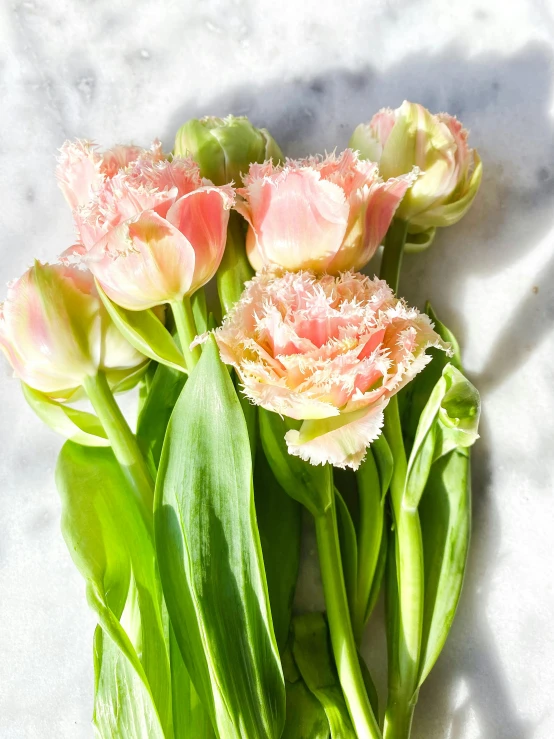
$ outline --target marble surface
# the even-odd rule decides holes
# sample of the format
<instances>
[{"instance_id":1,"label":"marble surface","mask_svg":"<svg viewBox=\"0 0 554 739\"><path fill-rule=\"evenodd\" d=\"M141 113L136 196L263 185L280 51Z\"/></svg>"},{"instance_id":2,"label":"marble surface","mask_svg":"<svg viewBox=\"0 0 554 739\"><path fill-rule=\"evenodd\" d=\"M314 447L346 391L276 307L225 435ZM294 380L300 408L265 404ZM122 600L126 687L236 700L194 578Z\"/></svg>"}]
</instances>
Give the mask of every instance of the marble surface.
<instances>
[{"instance_id":1,"label":"marble surface","mask_svg":"<svg viewBox=\"0 0 554 739\"><path fill-rule=\"evenodd\" d=\"M8 0L0 4L0 89L2 98L0 153L0 279L3 283L22 272L34 257L49 259L72 242L71 220L53 177L55 151L67 137L90 137L106 145L130 141L146 145L157 135L170 149L176 128L188 117L206 114L248 114L256 124L268 126L290 156L345 146L352 128L383 105L397 106L405 97L458 115L469 128L486 166L483 187L474 208L462 223L441 233L427 254L407 258L400 290L420 305L427 298L462 340L466 367L484 395L482 435L474 457L474 532L465 590L449 642L421 693L413 739L551 739L554 735L554 596L552 572L554 529L554 386L552 321L554 314L554 122L553 117L554 7L552 0L512 0L508 3L380 0L281 0L277 3L249 0L130 1ZM8 739L79 739L91 736L93 618L85 603L83 583L72 564L59 531L59 504L52 475L60 440L32 415L2 360L0 398L0 737ZM308 537L301 583L301 602L310 608L319 602L318 577ZM381 624L377 616L364 645L372 666L383 660Z\"/></svg>"}]
</instances>

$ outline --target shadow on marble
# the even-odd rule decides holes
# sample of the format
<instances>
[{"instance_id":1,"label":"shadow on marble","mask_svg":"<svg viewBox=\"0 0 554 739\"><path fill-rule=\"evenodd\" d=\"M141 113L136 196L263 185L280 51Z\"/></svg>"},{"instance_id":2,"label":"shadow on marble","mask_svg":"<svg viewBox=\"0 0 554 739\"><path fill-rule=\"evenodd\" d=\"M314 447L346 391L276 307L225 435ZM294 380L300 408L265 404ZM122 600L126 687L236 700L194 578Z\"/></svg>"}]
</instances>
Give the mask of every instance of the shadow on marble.
<instances>
[{"instance_id":1,"label":"shadow on marble","mask_svg":"<svg viewBox=\"0 0 554 739\"><path fill-rule=\"evenodd\" d=\"M492 54L468 57L455 47L439 54L407 56L383 72L367 66L357 69L334 69L311 78L238 89L225 93L199 108L193 101L185 101L169 119L167 141L186 119L206 115L247 114L256 125L268 127L289 157L346 146L352 129L382 106L397 106L405 98L418 101L433 110L445 110L458 116L472 131L471 141L479 150L486 168L481 191L473 209L457 227L441 232L432 248L423 254L407 258L400 292L419 305L430 295L441 318L457 332L463 347L466 325L457 307L459 296L468 296L478 316L479 295L473 277L493 279L495 274L529 256L552 225L554 210L554 124L549 113L553 90L553 57L549 46L530 44L511 56ZM413 733L414 739L463 739L467 721L473 721L482 739L531 739L537 727L528 722L508 687L496 643L493 624L487 618L487 596L500 546L496 504L491 494L494 471L490 466L486 394L517 370L550 329L554 306L552 287L554 280L554 258L529 285L528 297L501 316L505 327L500 331L479 374L472 377L485 396L485 410L480 441L475 450L473 469L474 529L464 591L449 642L421 692Z\"/></svg>"}]
</instances>

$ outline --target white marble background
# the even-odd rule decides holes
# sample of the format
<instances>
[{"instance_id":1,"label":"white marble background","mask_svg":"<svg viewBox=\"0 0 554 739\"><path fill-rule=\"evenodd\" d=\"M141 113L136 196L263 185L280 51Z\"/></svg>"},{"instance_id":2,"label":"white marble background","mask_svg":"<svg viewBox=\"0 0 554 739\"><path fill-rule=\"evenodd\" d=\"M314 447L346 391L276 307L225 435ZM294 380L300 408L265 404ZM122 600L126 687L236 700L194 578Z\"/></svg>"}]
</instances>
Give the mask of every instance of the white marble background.
<instances>
[{"instance_id":1,"label":"white marble background","mask_svg":"<svg viewBox=\"0 0 554 739\"><path fill-rule=\"evenodd\" d=\"M485 178L476 205L461 224L441 233L430 252L407 259L401 289L420 305L427 297L463 342L465 364L484 399L482 434L474 459L474 534L466 584L461 605L448 645L421 693L413 739L551 739L554 735L553 445L554 189L554 122L553 118L554 8L553 0L514 0L492 3L481 0L340 0L188 0L161 2L154 0L4 0L0 5L0 282L19 275L36 257L47 261L71 243L71 220L53 177L55 151L67 137L90 137L106 145L131 141L145 145L158 135L170 149L175 131L186 118L206 114L248 113L256 124L268 126L290 156L345 146L352 128L383 105L398 106L404 97L458 115L469 128L485 164ZM74 739L91 736L93 618L85 603L83 583L72 565L59 530L59 505L52 475L60 440L32 415L2 360L0 392L0 737L8 739ZM316 571L306 566L301 578L302 600L308 606L318 603ZM371 664L380 659L380 627L377 623L366 644Z\"/></svg>"}]
</instances>

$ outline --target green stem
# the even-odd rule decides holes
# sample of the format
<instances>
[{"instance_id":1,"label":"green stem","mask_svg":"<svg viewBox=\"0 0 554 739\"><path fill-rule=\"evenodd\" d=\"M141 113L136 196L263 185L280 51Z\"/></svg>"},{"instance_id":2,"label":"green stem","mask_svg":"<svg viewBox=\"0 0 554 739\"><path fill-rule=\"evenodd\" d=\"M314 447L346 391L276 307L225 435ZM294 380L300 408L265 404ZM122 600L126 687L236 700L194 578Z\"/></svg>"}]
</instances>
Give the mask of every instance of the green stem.
<instances>
[{"instance_id":1,"label":"green stem","mask_svg":"<svg viewBox=\"0 0 554 739\"><path fill-rule=\"evenodd\" d=\"M370 597L379 559L383 531L384 507L381 497L381 490L378 470L371 449L368 449L366 459L357 474L359 497L358 556L357 592L358 596L357 605L353 620L353 625L356 642L360 645L364 629L367 621Z\"/></svg>"},{"instance_id":2,"label":"green stem","mask_svg":"<svg viewBox=\"0 0 554 739\"><path fill-rule=\"evenodd\" d=\"M332 503L325 512L315 517L315 522L319 556L331 640L339 678L357 736L369 739L380 739L381 734L370 704L363 678L353 634L341 560L334 495L333 490L332 467L328 465L328 481Z\"/></svg>"},{"instance_id":3,"label":"green stem","mask_svg":"<svg viewBox=\"0 0 554 739\"><path fill-rule=\"evenodd\" d=\"M392 222L387 233L384 244L384 250L381 263L380 272L380 278L386 281L395 293L398 293L399 278L405 242L407 234L408 223L402 220L395 218Z\"/></svg>"},{"instance_id":4,"label":"green stem","mask_svg":"<svg viewBox=\"0 0 554 739\"><path fill-rule=\"evenodd\" d=\"M251 279L254 274L246 255L244 221L238 213L231 211L229 220L226 246L221 264L216 274L218 293L223 310L226 314L239 299L243 291L245 282Z\"/></svg>"},{"instance_id":5,"label":"green stem","mask_svg":"<svg viewBox=\"0 0 554 739\"><path fill-rule=\"evenodd\" d=\"M417 686L422 636L424 583L422 538L418 511L405 510L402 503L407 467L407 463L398 408L398 400L395 395L390 401L385 411L385 434L394 458L394 467L390 490L395 528L394 564L396 585L389 577L388 588L395 587L395 592L388 594L389 603L395 603L394 613L389 614L388 639L395 642L389 645L389 694L385 716L384 739L409 739L413 714L417 697ZM380 275L394 291L398 292L399 278L408 224L400 219L394 219L386 236Z\"/></svg>"},{"instance_id":6,"label":"green stem","mask_svg":"<svg viewBox=\"0 0 554 739\"><path fill-rule=\"evenodd\" d=\"M112 393L104 373L99 371L97 375L85 379L83 386L99 419L103 426L116 458L130 483L139 501L144 518L150 529L152 525L152 515L154 484L149 470L135 438Z\"/></svg>"},{"instance_id":7,"label":"green stem","mask_svg":"<svg viewBox=\"0 0 554 739\"><path fill-rule=\"evenodd\" d=\"M171 305L182 350L189 372L195 367L201 356L201 351L199 346L194 347L191 351L190 345L197 335L197 329L189 297L185 296L183 300L172 302Z\"/></svg>"},{"instance_id":8,"label":"green stem","mask_svg":"<svg viewBox=\"0 0 554 739\"><path fill-rule=\"evenodd\" d=\"M390 401L385 414L385 435L394 455L394 469L390 489L395 529L395 559L398 609L395 626L389 630L389 638L396 641L392 650L395 655L389 667L389 694L385 718L384 739L408 739L411 725L411 719L417 698L417 685L422 636L424 581L423 564L423 549L418 511L407 510L402 504L407 465L399 414L397 397L395 395Z\"/></svg>"}]
</instances>

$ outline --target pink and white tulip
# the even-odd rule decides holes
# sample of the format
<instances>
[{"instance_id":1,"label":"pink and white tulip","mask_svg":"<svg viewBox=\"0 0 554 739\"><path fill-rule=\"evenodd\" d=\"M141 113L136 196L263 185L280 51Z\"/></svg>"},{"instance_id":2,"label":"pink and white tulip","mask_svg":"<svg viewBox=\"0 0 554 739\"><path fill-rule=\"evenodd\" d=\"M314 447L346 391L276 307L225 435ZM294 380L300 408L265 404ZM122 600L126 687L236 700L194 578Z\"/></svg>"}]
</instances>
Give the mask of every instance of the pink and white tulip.
<instances>
[{"instance_id":1,"label":"pink and white tulip","mask_svg":"<svg viewBox=\"0 0 554 739\"><path fill-rule=\"evenodd\" d=\"M109 297L120 306L132 310L142 310L162 303L178 301L191 294L211 279L220 264L225 246L229 211L234 201L234 191L230 186L216 187L201 178L198 166L191 158L155 161L141 157L111 177L106 177L88 202L74 211L81 246L73 250L73 256L80 255Z\"/></svg>"},{"instance_id":2,"label":"pink and white tulip","mask_svg":"<svg viewBox=\"0 0 554 739\"><path fill-rule=\"evenodd\" d=\"M361 269L371 258L382 241L398 206L414 179L411 173L383 182L375 164L360 160L354 151L347 149L338 156L331 155L322 159L314 157L299 161L287 160L285 165L274 166L271 162L252 164L238 193L243 197L235 207L248 220L247 253L254 270L271 265L290 270L308 269L318 273Z\"/></svg>"},{"instance_id":3,"label":"pink and white tulip","mask_svg":"<svg viewBox=\"0 0 554 739\"><path fill-rule=\"evenodd\" d=\"M13 368L15 375L32 388L53 396L65 396L81 386L86 377L93 376L100 370L107 373L108 378L118 382L148 361L126 341L110 319L98 295L91 272L76 267L37 263L9 286L6 301L0 305L0 346Z\"/></svg>"},{"instance_id":4,"label":"pink and white tulip","mask_svg":"<svg viewBox=\"0 0 554 739\"><path fill-rule=\"evenodd\" d=\"M467 142L468 134L456 118L446 114L433 115L421 105L405 101L397 110L385 109L378 112L368 124L362 124L355 129L349 145L358 151L363 158L377 163L383 178L395 178L411 171L416 166L422 173L404 198L397 211L398 217L409 222L411 232L455 224L469 209L480 185L482 174L482 166L477 152L469 147Z\"/></svg>"},{"instance_id":5,"label":"pink and white tulip","mask_svg":"<svg viewBox=\"0 0 554 739\"><path fill-rule=\"evenodd\" d=\"M101 153L93 143L85 140L65 141L60 151L56 173L60 187L72 211L87 204L104 183L112 178L120 171L140 159L144 161L159 161L165 158L159 142L155 141L149 151L140 147L120 145Z\"/></svg>"},{"instance_id":6,"label":"pink and white tulip","mask_svg":"<svg viewBox=\"0 0 554 739\"><path fill-rule=\"evenodd\" d=\"M397 299L386 283L376 278L372 280L358 273L344 273L337 277L326 275L320 278L309 272L276 274L263 270L248 283L241 299L215 334L223 361L235 367L242 381L245 395L254 403L282 415L302 421L299 430L290 430L285 437L289 452L315 464L331 463L335 466L357 469L363 460L368 446L381 433L384 409L389 399L413 378L432 358L424 352L431 345L449 350L434 330L429 318Z\"/></svg>"}]
</instances>

